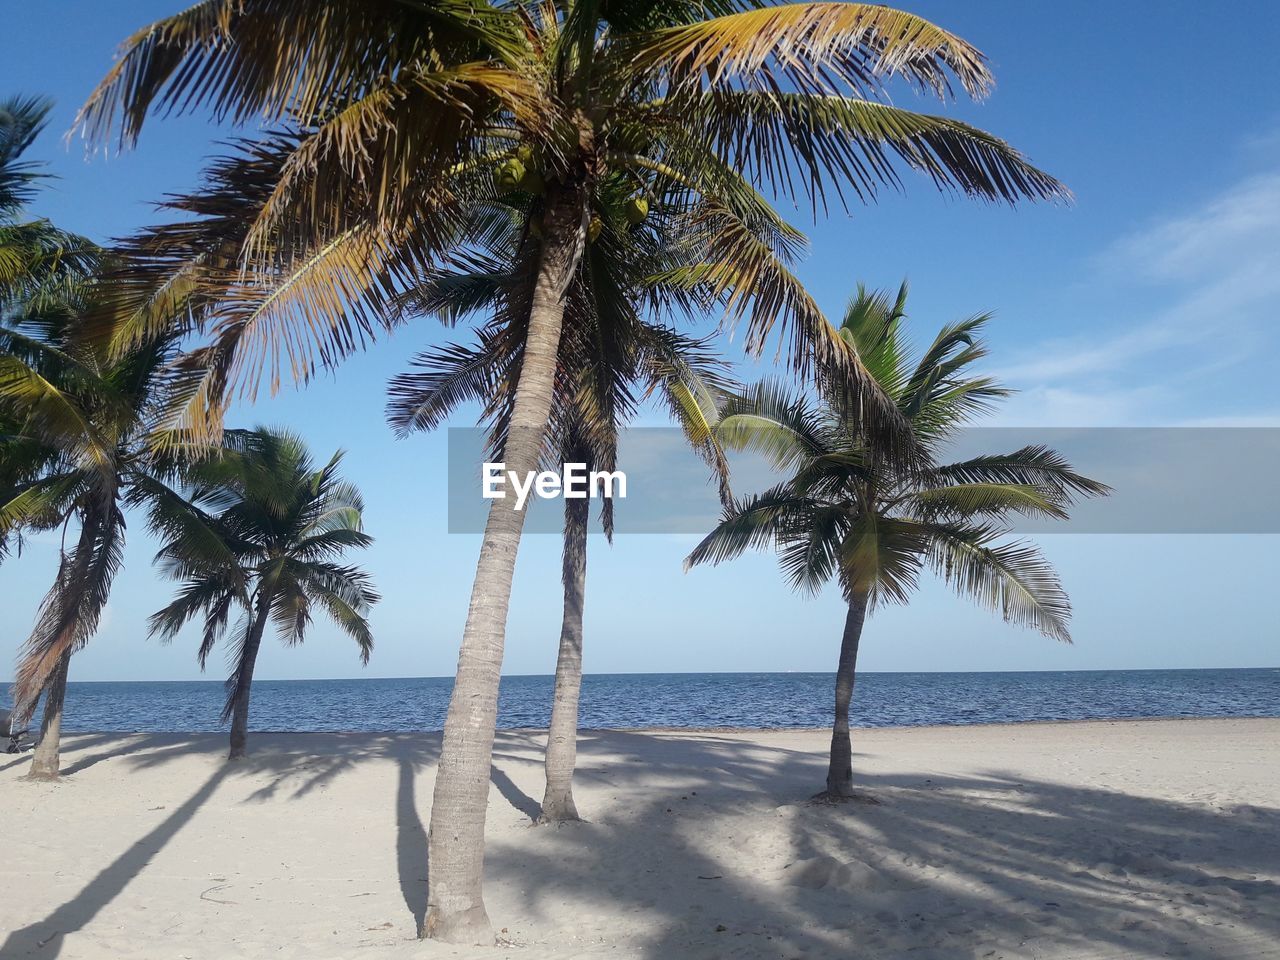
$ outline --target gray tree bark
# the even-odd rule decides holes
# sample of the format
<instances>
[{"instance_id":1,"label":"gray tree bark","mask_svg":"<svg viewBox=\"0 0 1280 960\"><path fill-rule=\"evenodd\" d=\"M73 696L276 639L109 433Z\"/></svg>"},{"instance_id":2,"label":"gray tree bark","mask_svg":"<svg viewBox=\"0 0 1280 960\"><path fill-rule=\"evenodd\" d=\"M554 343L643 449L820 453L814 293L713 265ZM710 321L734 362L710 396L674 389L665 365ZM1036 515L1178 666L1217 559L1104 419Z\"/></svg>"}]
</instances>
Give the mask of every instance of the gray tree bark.
<instances>
[{"instance_id":1,"label":"gray tree bark","mask_svg":"<svg viewBox=\"0 0 1280 960\"><path fill-rule=\"evenodd\" d=\"M849 720L849 712L855 685L857 656L867 607L867 594L857 592L849 602L840 652L836 678L835 709L826 794L835 797L849 797L854 795L852 769L852 757Z\"/></svg>"},{"instance_id":2,"label":"gray tree bark","mask_svg":"<svg viewBox=\"0 0 1280 960\"><path fill-rule=\"evenodd\" d=\"M489 790L499 684L512 579L525 515L510 498L491 501L459 655L458 667L443 734L428 833L428 911L421 935L454 943L492 944L494 938L482 897L485 816ZM581 253L584 230L584 195L579 188L550 187L542 223L543 244L533 288L527 337L513 403L510 432L504 452L507 469L522 475L536 469L552 403L564 309L563 294Z\"/></svg>"},{"instance_id":3,"label":"gray tree bark","mask_svg":"<svg viewBox=\"0 0 1280 960\"><path fill-rule=\"evenodd\" d=\"M572 780L576 762L576 748L582 667L583 622L589 514L589 499L566 499L562 576L564 591L563 616L545 761L546 784L539 822L544 823L580 820L572 792Z\"/></svg>"},{"instance_id":4,"label":"gray tree bark","mask_svg":"<svg viewBox=\"0 0 1280 960\"><path fill-rule=\"evenodd\" d=\"M40 739L34 750L28 778L38 780L50 780L58 778L60 771L60 734L71 653L67 651L60 659L47 687Z\"/></svg>"},{"instance_id":5,"label":"gray tree bark","mask_svg":"<svg viewBox=\"0 0 1280 960\"><path fill-rule=\"evenodd\" d=\"M236 697L233 705L228 758L229 761L244 759L247 754L248 721L252 681L257 657L271 607L271 598L264 594L259 598L257 610L243 649L237 671L236 684Z\"/></svg>"}]
</instances>

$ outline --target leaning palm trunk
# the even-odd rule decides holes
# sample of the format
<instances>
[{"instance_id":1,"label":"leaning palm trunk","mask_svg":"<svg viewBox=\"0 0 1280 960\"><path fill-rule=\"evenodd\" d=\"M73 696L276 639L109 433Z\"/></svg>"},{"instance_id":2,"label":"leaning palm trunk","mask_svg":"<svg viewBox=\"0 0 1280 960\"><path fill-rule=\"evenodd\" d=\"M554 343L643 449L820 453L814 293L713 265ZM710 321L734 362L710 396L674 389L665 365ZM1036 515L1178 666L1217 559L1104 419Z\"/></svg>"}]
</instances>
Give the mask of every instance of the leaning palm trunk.
<instances>
[{"instance_id":1,"label":"leaning palm trunk","mask_svg":"<svg viewBox=\"0 0 1280 960\"><path fill-rule=\"evenodd\" d=\"M271 605L269 599L264 596L259 601L258 608L246 639L236 674L232 681L232 697L228 704L231 715L231 727L228 760L243 759L247 753L248 718L253 676L256 661Z\"/></svg>"},{"instance_id":2,"label":"leaning palm trunk","mask_svg":"<svg viewBox=\"0 0 1280 960\"><path fill-rule=\"evenodd\" d=\"M33 754L32 763L28 776L32 779L56 779L60 772L60 734L70 657L69 651L59 660L46 691L46 699L39 742Z\"/></svg>"},{"instance_id":3,"label":"leaning palm trunk","mask_svg":"<svg viewBox=\"0 0 1280 960\"><path fill-rule=\"evenodd\" d=\"M429 869L428 909L421 935L456 943L491 944L494 938L482 899L484 829L507 614L518 547L525 517L503 500L494 500L489 511L460 650L456 678L445 723L428 833ZM513 403L510 432L503 451L507 469L522 475L536 469L550 411L564 311L563 292L582 248L584 201L579 189L565 188L551 195L543 221L544 242L534 283L526 343Z\"/></svg>"},{"instance_id":4,"label":"leaning palm trunk","mask_svg":"<svg viewBox=\"0 0 1280 960\"><path fill-rule=\"evenodd\" d=\"M582 674L583 619L589 513L590 509L588 499L566 499L563 562L564 608L545 761L546 786L539 819L541 823L571 821L579 819L572 791L572 780L576 762L576 748L579 702Z\"/></svg>"},{"instance_id":5,"label":"leaning palm trunk","mask_svg":"<svg viewBox=\"0 0 1280 960\"><path fill-rule=\"evenodd\" d=\"M86 620L96 623L97 611L85 591L93 568L94 546L102 525L99 513L90 509L83 519L78 542L69 563L64 557L41 616L56 624L51 647L63 651L53 666L44 685L45 704L40 741L34 753L29 776L34 779L56 779L60 771L60 734L69 664L77 636L81 634ZM30 717L38 694L28 700L22 715ZM20 668L19 687L22 680L21 673L26 664Z\"/></svg>"},{"instance_id":6,"label":"leaning palm trunk","mask_svg":"<svg viewBox=\"0 0 1280 960\"><path fill-rule=\"evenodd\" d=\"M849 602L836 676L835 712L825 795L835 797L853 796L852 759L849 714L856 677L856 662L867 605L867 594L856 592Z\"/></svg>"}]
</instances>

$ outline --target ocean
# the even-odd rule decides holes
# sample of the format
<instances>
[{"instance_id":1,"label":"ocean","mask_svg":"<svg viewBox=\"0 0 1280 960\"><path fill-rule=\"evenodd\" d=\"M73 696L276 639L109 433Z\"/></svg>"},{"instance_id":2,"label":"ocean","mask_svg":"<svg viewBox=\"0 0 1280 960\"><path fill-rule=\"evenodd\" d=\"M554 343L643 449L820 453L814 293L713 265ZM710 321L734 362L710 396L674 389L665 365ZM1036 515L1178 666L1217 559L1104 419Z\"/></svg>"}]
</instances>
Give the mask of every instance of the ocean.
<instances>
[{"instance_id":1,"label":"ocean","mask_svg":"<svg viewBox=\"0 0 1280 960\"><path fill-rule=\"evenodd\" d=\"M901 726L1127 718L1280 716L1280 669L1257 669L1019 672L867 673L857 678L853 723L862 726ZM825 673L679 673L675 674L595 674L584 676L580 723L583 728L823 727L831 723L833 675ZM354 731L371 732L441 730L452 678L376 679L257 681L253 689L251 728L266 731ZM221 682L74 682L69 683L64 728L75 731L187 732L220 730ZM498 724L504 728L546 727L554 678L548 676L508 676L502 682Z\"/></svg>"}]
</instances>

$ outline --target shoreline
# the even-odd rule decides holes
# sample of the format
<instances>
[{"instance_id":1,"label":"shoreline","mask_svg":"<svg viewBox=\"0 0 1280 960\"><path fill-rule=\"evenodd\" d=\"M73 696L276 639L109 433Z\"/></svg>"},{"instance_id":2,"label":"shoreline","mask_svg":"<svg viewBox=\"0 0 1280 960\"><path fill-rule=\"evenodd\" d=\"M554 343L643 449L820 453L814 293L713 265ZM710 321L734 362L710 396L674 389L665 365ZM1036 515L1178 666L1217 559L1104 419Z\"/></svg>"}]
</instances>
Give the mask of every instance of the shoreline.
<instances>
[{"instance_id":1,"label":"shoreline","mask_svg":"<svg viewBox=\"0 0 1280 960\"><path fill-rule=\"evenodd\" d=\"M1280 713L1272 714L1207 715L1169 715L1142 717L1108 717L1065 719L1035 719L1008 721L1003 720L920 724L867 725L850 724L850 732L925 730L940 730L960 728L1008 728L1062 725L1152 723L1257 721L1280 720ZM721 726L678 727L674 726L607 727L579 727L579 734L635 733L712 733L755 734L819 732L831 730L828 726L781 726L767 727ZM262 728L250 732L273 735L411 736L442 733L441 728L370 730L289 730ZM209 736L227 735L229 726L211 730L128 730L63 728L65 735L124 736L158 735ZM547 734L547 727L496 727L497 734Z\"/></svg>"}]
</instances>

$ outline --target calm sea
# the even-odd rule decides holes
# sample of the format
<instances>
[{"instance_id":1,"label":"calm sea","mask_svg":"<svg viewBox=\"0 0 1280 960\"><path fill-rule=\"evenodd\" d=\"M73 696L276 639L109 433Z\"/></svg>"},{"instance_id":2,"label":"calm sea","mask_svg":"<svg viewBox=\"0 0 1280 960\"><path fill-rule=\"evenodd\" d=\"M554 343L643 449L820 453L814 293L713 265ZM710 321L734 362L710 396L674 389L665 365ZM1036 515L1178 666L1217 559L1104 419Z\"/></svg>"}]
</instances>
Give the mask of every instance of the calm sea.
<instances>
[{"instance_id":1,"label":"calm sea","mask_svg":"<svg viewBox=\"0 0 1280 960\"><path fill-rule=\"evenodd\" d=\"M1152 717L1280 716L1280 669L975 673L869 673L858 677L853 722L866 727ZM580 718L583 728L690 727L821 727L830 723L834 677L824 673L715 673L707 674L597 674L584 677ZM255 729L281 731L404 731L441 729L451 687L450 678L259 681L253 685L252 724ZM221 682L192 682L70 682L65 726L72 730L156 732L220 730ZM503 728L546 727L553 681L550 676L510 676L502 680L499 721Z\"/></svg>"}]
</instances>

